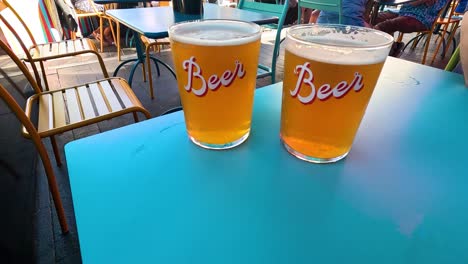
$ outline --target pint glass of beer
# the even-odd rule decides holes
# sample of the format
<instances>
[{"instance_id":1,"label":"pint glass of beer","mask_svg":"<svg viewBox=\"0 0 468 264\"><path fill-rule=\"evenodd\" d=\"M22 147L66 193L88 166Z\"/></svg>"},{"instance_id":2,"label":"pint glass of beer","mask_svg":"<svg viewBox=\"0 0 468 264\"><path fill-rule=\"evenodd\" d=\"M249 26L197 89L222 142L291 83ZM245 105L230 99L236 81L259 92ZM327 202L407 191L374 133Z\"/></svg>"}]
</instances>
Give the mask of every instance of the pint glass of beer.
<instances>
[{"instance_id":1,"label":"pint glass of beer","mask_svg":"<svg viewBox=\"0 0 468 264\"><path fill-rule=\"evenodd\" d=\"M295 156L306 161L318 163L326 163L338 161L346 156L350 150L355 136L393 41L392 37L385 33L371 29L342 25L326 25L310 24L291 27L288 31L285 44L285 57L280 136L283 143L287 150Z\"/></svg>"},{"instance_id":2,"label":"pint glass of beer","mask_svg":"<svg viewBox=\"0 0 468 264\"><path fill-rule=\"evenodd\" d=\"M245 141L249 136L260 45L261 27L253 23L229 20L202 20L179 23L170 27L169 34L180 95L184 112L187 131L190 139L199 146L210 149L225 149L234 147Z\"/></svg>"}]
</instances>

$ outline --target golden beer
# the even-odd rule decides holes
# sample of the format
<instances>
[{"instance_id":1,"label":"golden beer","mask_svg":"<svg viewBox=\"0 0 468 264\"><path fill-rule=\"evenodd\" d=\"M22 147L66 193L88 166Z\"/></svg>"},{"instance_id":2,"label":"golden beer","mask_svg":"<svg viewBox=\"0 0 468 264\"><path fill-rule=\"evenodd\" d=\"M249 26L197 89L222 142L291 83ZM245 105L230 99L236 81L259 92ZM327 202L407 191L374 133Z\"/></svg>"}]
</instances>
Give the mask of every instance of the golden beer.
<instances>
[{"instance_id":1,"label":"golden beer","mask_svg":"<svg viewBox=\"0 0 468 264\"><path fill-rule=\"evenodd\" d=\"M246 22L223 20L205 20L177 24L171 27L169 32L179 91L184 111L187 130L189 136L194 143L203 147L213 149L223 149L235 147L245 141L249 135L257 70L261 31L258 25Z\"/></svg>"},{"instance_id":2,"label":"golden beer","mask_svg":"<svg viewBox=\"0 0 468 264\"><path fill-rule=\"evenodd\" d=\"M293 27L289 30L286 42L281 121L281 138L286 148L290 153L303 160L320 163L333 162L345 157L350 150L355 136L380 73L392 42L392 37L384 33L368 29L335 25L305 25ZM325 34L329 29L330 35ZM351 35L355 39L348 39Z\"/></svg>"}]
</instances>

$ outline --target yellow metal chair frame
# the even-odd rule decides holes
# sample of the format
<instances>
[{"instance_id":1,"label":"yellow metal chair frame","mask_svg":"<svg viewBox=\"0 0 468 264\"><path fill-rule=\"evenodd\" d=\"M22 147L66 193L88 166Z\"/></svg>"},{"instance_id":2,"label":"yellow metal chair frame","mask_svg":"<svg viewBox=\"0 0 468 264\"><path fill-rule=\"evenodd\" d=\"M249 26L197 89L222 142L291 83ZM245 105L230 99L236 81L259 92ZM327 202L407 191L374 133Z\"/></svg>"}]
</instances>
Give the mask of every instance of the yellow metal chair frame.
<instances>
[{"instance_id":1,"label":"yellow metal chair frame","mask_svg":"<svg viewBox=\"0 0 468 264\"><path fill-rule=\"evenodd\" d=\"M439 25L444 25L445 18L443 16L445 10L448 10L453 1L449 0L442 8L439 12L436 20L432 23L431 29L423 31L417 32L418 34L406 44L402 51L404 51L408 45L412 42L411 50L415 48L419 42L421 38L426 37L424 47L424 51L422 59L420 64L426 64L427 54L432 36L436 30ZM441 42L443 41L443 37L445 37L446 30L449 23L446 23L447 27L444 27L442 34ZM433 62L440 46L440 42L436 51L433 56L431 63ZM399 33L398 40L396 41L401 41L403 37L404 33ZM452 37L453 40L453 36Z\"/></svg>"},{"instance_id":2,"label":"yellow metal chair frame","mask_svg":"<svg viewBox=\"0 0 468 264\"><path fill-rule=\"evenodd\" d=\"M151 50L160 52L161 48L161 46L166 45L170 45L170 42L166 39L159 40L155 39L151 39L141 35L140 38L142 42L143 45L145 46L146 62L148 74L149 85L150 95L151 99L154 99L154 95L153 84L151 68L151 58L149 55L151 51ZM144 63L143 65L143 73L144 81L146 81L146 77ZM157 71L159 76L160 74L158 65L156 64Z\"/></svg>"},{"instance_id":3,"label":"yellow metal chair frame","mask_svg":"<svg viewBox=\"0 0 468 264\"><path fill-rule=\"evenodd\" d=\"M23 50L26 56L23 60L31 64L37 81L42 90L49 90L44 64L45 61L61 58L86 54L92 54L96 55L103 73L104 78L108 78L109 76L104 63L101 57L97 51L97 48L91 40L86 38L47 43L43 44L37 44L31 32L24 21L10 4L5 0L0 0L0 19L11 32L13 34ZM32 47L27 47L15 29L4 15L9 9L12 13L24 28L32 44ZM42 74L42 83L35 65L37 61L40 65Z\"/></svg>"},{"instance_id":4,"label":"yellow metal chair frame","mask_svg":"<svg viewBox=\"0 0 468 264\"><path fill-rule=\"evenodd\" d=\"M29 119L33 106L37 104L39 107L39 115L37 131L41 138L50 137L57 165L61 167L61 161L57 145L54 136L73 129L96 123L132 112L136 123L138 119L137 113L140 112L148 119L151 117L149 112L144 108L125 80L121 78L108 78L71 87L46 92L42 92L33 77L15 54L9 48L3 41L0 41L0 48L12 59L22 72L35 92L33 96L29 97L26 103L25 114ZM28 130L23 129L23 136L30 137Z\"/></svg>"},{"instance_id":5,"label":"yellow metal chair frame","mask_svg":"<svg viewBox=\"0 0 468 264\"><path fill-rule=\"evenodd\" d=\"M62 233L67 233L69 230L65 215L65 214L57 184L55 174L52 168L51 162L44 145L39 134L34 126L30 120L26 115L23 110L15 100L0 83L0 97L13 112L17 117L20 121L25 130L27 131L35 146L39 154L46 173L48 184L60 223Z\"/></svg>"}]
</instances>

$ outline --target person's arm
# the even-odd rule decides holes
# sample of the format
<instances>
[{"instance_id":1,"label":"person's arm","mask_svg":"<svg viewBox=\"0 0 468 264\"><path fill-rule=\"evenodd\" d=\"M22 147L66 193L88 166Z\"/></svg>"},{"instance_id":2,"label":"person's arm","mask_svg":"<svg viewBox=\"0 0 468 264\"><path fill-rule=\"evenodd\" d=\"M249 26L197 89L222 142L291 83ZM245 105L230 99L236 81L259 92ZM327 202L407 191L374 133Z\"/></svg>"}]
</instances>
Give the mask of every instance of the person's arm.
<instances>
[{"instance_id":1,"label":"person's arm","mask_svg":"<svg viewBox=\"0 0 468 264\"><path fill-rule=\"evenodd\" d=\"M464 74L465 82L465 84L468 88L468 23L462 23L461 27L460 48L460 60ZM465 12L465 17L468 17L468 12Z\"/></svg>"}]
</instances>

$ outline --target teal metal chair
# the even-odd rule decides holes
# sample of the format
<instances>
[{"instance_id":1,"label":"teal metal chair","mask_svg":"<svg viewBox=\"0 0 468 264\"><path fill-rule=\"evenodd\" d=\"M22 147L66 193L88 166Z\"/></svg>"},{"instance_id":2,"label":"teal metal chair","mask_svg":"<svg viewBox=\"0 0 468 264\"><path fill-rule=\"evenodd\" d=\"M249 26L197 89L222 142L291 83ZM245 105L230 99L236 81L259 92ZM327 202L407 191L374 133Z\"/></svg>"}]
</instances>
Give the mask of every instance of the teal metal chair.
<instances>
[{"instance_id":1,"label":"teal metal chair","mask_svg":"<svg viewBox=\"0 0 468 264\"><path fill-rule=\"evenodd\" d=\"M282 30L288 8L288 0L284 1L285 3L281 4L278 0L276 4L256 2L245 0L240 0L238 7L240 9L266 14L278 17L279 19L277 24L271 24L266 26L277 30L272 58L272 62L270 67L265 65L259 64L257 72L257 78L262 78L266 77L271 76L272 83L275 83L276 71L276 65L279 54L281 38L281 30Z\"/></svg>"},{"instance_id":2,"label":"teal metal chair","mask_svg":"<svg viewBox=\"0 0 468 264\"><path fill-rule=\"evenodd\" d=\"M453 71L459 62L460 60L460 46L458 46L447 64L445 68L446 71Z\"/></svg>"},{"instance_id":3,"label":"teal metal chair","mask_svg":"<svg viewBox=\"0 0 468 264\"><path fill-rule=\"evenodd\" d=\"M315 9L323 11L335 12L338 13L339 17L339 24L343 23L342 22L342 0L298 0L298 20L296 21L301 21L301 8L306 8Z\"/></svg>"}]
</instances>

